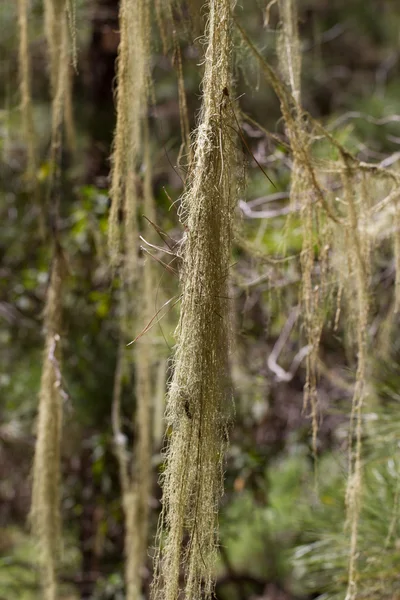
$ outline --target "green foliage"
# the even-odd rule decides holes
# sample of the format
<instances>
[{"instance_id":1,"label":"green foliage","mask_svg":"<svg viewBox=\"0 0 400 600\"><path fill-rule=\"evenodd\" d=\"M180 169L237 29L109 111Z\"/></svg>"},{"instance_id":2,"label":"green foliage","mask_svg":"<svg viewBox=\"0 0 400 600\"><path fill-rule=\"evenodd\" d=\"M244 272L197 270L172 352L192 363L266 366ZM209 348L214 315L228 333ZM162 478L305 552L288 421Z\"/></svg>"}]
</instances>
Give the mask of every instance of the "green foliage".
<instances>
[{"instance_id":1,"label":"green foliage","mask_svg":"<svg viewBox=\"0 0 400 600\"><path fill-rule=\"evenodd\" d=\"M396 567L399 559L398 537L400 532L398 528L399 493L399 466L394 458L388 460L370 463L365 470L364 492L359 527L359 575L358 580L359 598L382 599L392 598L398 593L400 583ZM308 534L316 540L301 546L295 551L294 558L295 571L306 590L319 593L321 598L332 600L342 598L345 592L347 583L346 573L348 557L348 548L346 532L343 528L345 517L344 507L339 494L343 489L343 478L336 483L331 480L329 496L322 488L321 494L323 505L315 508L311 523L313 530Z\"/></svg>"},{"instance_id":2,"label":"green foliage","mask_svg":"<svg viewBox=\"0 0 400 600\"><path fill-rule=\"evenodd\" d=\"M246 489L246 482L243 490L234 495L230 503L223 511L221 517L221 542L225 549L235 570L266 578L272 581L288 581L291 572L290 557L291 548L301 536L306 518L310 513L310 508L304 500L304 493L312 482L312 466L309 459L307 448L299 446L292 448L293 455L281 460L269 462L268 469L263 474L258 493L260 498L258 502L251 489ZM238 477L236 487L241 484ZM222 563L220 569L225 568Z\"/></svg>"}]
</instances>

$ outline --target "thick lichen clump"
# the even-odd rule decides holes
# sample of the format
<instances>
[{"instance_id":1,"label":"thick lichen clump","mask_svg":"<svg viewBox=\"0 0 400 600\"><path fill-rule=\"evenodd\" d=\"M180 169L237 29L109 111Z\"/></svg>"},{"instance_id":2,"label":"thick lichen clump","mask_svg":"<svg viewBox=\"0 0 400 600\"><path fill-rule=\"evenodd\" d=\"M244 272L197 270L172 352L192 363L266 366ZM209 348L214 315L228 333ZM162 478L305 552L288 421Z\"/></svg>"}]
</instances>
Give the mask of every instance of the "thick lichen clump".
<instances>
[{"instance_id":1,"label":"thick lichen clump","mask_svg":"<svg viewBox=\"0 0 400 600\"><path fill-rule=\"evenodd\" d=\"M184 598L192 599L211 596L212 574L216 548L218 503L222 489L222 463L226 438L226 421L230 403L228 385L228 319L227 280L229 273L232 222L236 187L234 176L235 142L230 124L232 120L229 92L232 83L231 60L232 49L230 7L229 0L212 1L209 5L209 18L203 89L203 107L194 145L194 161L188 188L182 199L181 214L187 233L183 254L182 305L173 376L168 395L167 422L171 432L166 457L166 468L163 478L163 510L160 525L160 550L153 592L153 597L174 600L179 596L181 565L185 571Z\"/></svg>"}]
</instances>

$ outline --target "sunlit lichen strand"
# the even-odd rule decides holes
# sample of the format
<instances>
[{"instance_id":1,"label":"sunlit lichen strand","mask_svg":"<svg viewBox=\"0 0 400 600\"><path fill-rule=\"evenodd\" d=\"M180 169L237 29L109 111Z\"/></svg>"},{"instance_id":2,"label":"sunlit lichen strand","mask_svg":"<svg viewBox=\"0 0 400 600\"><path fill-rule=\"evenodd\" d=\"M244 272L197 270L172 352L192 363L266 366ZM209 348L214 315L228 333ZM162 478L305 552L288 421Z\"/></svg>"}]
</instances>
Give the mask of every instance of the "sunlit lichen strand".
<instances>
[{"instance_id":1,"label":"sunlit lichen strand","mask_svg":"<svg viewBox=\"0 0 400 600\"><path fill-rule=\"evenodd\" d=\"M218 503L222 490L222 464L226 439L226 420L229 409L228 370L228 316L227 285L231 244L232 217L235 206L235 141L226 115L229 105L227 97L232 84L231 3L227 0L212 0L209 4L209 18L206 36L205 72L203 84L203 102L199 126L195 135L193 167L188 187L182 198L181 218L188 232L183 252L181 315L177 333L177 348L174 361L174 372L168 395L167 422L170 433L163 479L163 509L160 522L159 541L161 546L156 561L156 573L152 598L178 599L180 592L180 576L182 564L184 569L183 597L188 600L211 596L213 566L216 552Z\"/></svg>"}]
</instances>

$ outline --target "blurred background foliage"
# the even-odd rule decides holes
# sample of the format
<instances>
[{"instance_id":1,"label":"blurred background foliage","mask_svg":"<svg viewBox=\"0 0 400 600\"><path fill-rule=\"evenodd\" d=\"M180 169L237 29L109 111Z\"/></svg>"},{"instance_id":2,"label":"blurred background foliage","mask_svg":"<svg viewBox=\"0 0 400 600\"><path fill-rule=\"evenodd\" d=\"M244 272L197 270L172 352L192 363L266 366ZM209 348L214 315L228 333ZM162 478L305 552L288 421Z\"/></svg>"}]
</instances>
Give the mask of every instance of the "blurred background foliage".
<instances>
[{"instance_id":1,"label":"blurred background foliage","mask_svg":"<svg viewBox=\"0 0 400 600\"><path fill-rule=\"evenodd\" d=\"M221 509L221 554L216 570L216 597L221 600L296 600L342 598L345 590L347 545L344 499L347 459L347 424L355 364L344 343L348 325L341 321L338 330L322 332L319 387L321 414L317 465L313 463L309 420L301 407L305 370L293 361L306 340L296 310L299 290L301 237L298 214L287 218L291 163L277 101L238 35L236 60L237 110L249 147L277 185L278 194L245 150L247 192L238 209L238 232L232 276L235 340L232 367L236 407L226 468L226 490ZM113 93L118 36L118 1L109 0L77 0L78 71L74 77L74 109L78 147L73 154L64 151L61 229L69 272L64 304L63 385L67 394L63 448L63 505L65 544L61 577L64 598L123 599L123 521L116 461L113 453L110 411L118 344L118 283L107 269L106 231L109 207L108 186L109 156L115 117ZM16 2L2 2L0 8L0 513L0 598L30 600L41 597L26 522L30 498L30 476L42 355L42 315L50 265L50 245L43 235L43 200L49 175L50 109L41 1L31 0L29 24L39 188L33 192L25 181L26 149L22 140L17 77ZM375 162L398 157L400 141L400 36L400 11L393 0L299 0L299 24L302 43L303 105L329 128L341 143L363 160ZM374 319L369 334L374 348L370 366L371 401L366 415L365 456L366 482L360 528L361 598L382 600L400 598L398 509L400 502L397 413L400 387L398 317L393 314L392 298L395 273L391 250L383 244L374 261ZM150 112L157 224L176 240L184 235L172 203L178 198L183 185L176 163L180 142L177 77L170 52L164 55L158 32L152 31L154 98ZM267 23L265 2L258 0L237 4L237 14L258 47L274 64L278 14L272 6ZM191 127L200 105L201 49L186 33L181 36L183 67ZM170 357L178 306L160 322L165 338L164 357ZM160 459L155 455L151 526L155 533L160 498L157 477ZM270 360L287 321L293 323L277 360L288 376L285 381ZM126 433L132 439L131 417L135 402L125 381L124 410ZM177 282L160 267L160 289L172 296L177 293ZM151 579L151 559L149 555L143 593L146 597ZM257 125L280 136L282 143L274 142ZM160 302L157 290L149 301L157 312ZM320 159L333 151L321 142ZM201 5L199 1L199 22L192 25L201 31ZM293 259L274 262L284 253Z\"/></svg>"}]
</instances>

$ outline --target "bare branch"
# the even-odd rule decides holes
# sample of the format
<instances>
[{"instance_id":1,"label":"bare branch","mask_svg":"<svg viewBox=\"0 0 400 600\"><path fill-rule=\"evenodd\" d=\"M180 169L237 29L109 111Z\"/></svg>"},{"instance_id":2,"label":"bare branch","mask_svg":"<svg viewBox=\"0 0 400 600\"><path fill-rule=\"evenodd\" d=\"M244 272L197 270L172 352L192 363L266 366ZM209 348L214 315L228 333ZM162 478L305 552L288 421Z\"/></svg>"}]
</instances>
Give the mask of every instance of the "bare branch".
<instances>
[{"instance_id":1,"label":"bare branch","mask_svg":"<svg viewBox=\"0 0 400 600\"><path fill-rule=\"evenodd\" d=\"M296 322L300 312L298 305L291 312L272 351L269 356L267 362L268 367L276 376L277 381L291 381L298 369L303 359L307 356L311 349L310 345L305 346L299 350L292 361L289 371L285 371L277 362L282 351L290 336L292 330Z\"/></svg>"},{"instance_id":2,"label":"bare branch","mask_svg":"<svg viewBox=\"0 0 400 600\"><path fill-rule=\"evenodd\" d=\"M289 197L289 192L278 192L265 196L260 197L246 202L247 206L253 209L254 208L261 205L279 200L288 199Z\"/></svg>"},{"instance_id":3,"label":"bare branch","mask_svg":"<svg viewBox=\"0 0 400 600\"><path fill-rule=\"evenodd\" d=\"M262 211L253 211L244 200L239 200L239 206L242 211L247 218L258 219L267 219L274 218L278 216L286 215L297 210L297 208L289 205L282 208Z\"/></svg>"}]
</instances>

